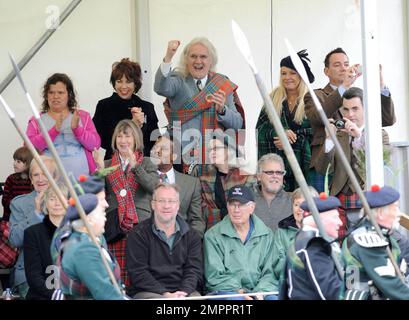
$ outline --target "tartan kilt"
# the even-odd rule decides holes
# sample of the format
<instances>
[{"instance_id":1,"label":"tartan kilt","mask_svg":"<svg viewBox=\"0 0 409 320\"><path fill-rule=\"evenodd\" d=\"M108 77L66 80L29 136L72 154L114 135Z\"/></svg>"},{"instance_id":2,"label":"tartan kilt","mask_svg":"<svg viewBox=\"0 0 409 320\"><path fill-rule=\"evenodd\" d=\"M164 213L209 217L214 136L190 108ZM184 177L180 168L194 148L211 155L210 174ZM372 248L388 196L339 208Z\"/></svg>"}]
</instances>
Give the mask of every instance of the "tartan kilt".
<instances>
[{"instance_id":1,"label":"tartan kilt","mask_svg":"<svg viewBox=\"0 0 409 320\"><path fill-rule=\"evenodd\" d=\"M341 207L338 208L340 218L343 224L340 228L339 231L339 237L344 237L346 232L347 219L346 214L347 216L347 211L351 209L357 209L361 208L361 203L359 199L358 193L354 193L350 195L347 195L343 193L339 193L337 196L341 203Z\"/></svg>"},{"instance_id":2,"label":"tartan kilt","mask_svg":"<svg viewBox=\"0 0 409 320\"><path fill-rule=\"evenodd\" d=\"M1 221L0 224L0 266L4 268L8 268L12 267L15 263L17 259L18 255L18 250L12 246L11 245L8 240L9 232L9 222L7 221Z\"/></svg>"},{"instance_id":3,"label":"tartan kilt","mask_svg":"<svg viewBox=\"0 0 409 320\"><path fill-rule=\"evenodd\" d=\"M109 251L114 255L120 268L121 274L121 280L124 285L125 283L125 287L128 288L130 284L128 273L126 268L125 259L126 245L127 237L124 238L114 243L109 243L108 246Z\"/></svg>"}]
</instances>

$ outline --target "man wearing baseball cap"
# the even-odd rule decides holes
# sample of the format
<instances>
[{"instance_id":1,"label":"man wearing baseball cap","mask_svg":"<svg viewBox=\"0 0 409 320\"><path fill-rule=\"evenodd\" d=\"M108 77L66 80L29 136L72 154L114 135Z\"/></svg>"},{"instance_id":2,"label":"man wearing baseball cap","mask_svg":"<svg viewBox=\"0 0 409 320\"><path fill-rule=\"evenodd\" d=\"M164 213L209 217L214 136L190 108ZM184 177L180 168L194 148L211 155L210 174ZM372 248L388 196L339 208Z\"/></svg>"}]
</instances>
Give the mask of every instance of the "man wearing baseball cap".
<instances>
[{"instance_id":1,"label":"man wearing baseball cap","mask_svg":"<svg viewBox=\"0 0 409 320\"><path fill-rule=\"evenodd\" d=\"M386 247L389 246L397 264L404 275L407 265L405 260L401 259L399 246L396 240L390 236L392 231L398 227L400 218L402 214L399 208L399 192L389 186L380 187L374 184L370 191L364 192L369 205L380 228L383 234L383 239L376 232L369 219L365 218L343 243L342 250L346 265L346 282L348 291L346 292L345 299L360 299L396 299L409 300L409 286L400 280L387 254Z\"/></svg>"},{"instance_id":2,"label":"man wearing baseball cap","mask_svg":"<svg viewBox=\"0 0 409 320\"><path fill-rule=\"evenodd\" d=\"M344 290L344 285L341 277L338 273L331 255L333 248L330 243L322 237L312 216L307 202L305 200L300 206L304 211L304 216L301 230L297 233L294 243L290 245L287 254L286 277L286 285L280 293L292 300L337 300L342 298ZM338 230L342 223L337 209L340 205L340 201L335 197L328 197L325 193L321 193L319 197L313 198L325 231L329 237L335 240L338 236Z\"/></svg>"},{"instance_id":3,"label":"man wearing baseball cap","mask_svg":"<svg viewBox=\"0 0 409 320\"><path fill-rule=\"evenodd\" d=\"M225 294L250 293L261 293L257 295L245 296L246 300L258 299L273 300L277 299L277 295L272 294L264 295L260 292L270 292L278 290L278 282L275 278L272 267L272 252L273 236L272 232L257 216L253 215L255 207L254 196L251 190L243 185L236 185L229 190L227 200L227 207L228 213L223 219L205 233L204 242L205 274L206 288L210 294L218 295Z\"/></svg>"}]
</instances>

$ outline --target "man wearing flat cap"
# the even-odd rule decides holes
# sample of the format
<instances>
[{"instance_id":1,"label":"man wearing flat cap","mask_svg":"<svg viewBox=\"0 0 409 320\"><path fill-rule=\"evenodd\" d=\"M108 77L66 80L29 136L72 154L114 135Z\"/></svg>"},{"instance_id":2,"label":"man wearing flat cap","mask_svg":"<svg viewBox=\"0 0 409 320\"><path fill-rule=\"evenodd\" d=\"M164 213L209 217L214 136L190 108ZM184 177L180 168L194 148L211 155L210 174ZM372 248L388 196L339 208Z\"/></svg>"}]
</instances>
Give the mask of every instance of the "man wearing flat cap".
<instances>
[{"instance_id":1,"label":"man wearing flat cap","mask_svg":"<svg viewBox=\"0 0 409 320\"><path fill-rule=\"evenodd\" d=\"M407 266L405 260L400 258L400 249L395 239L390 236L391 232L398 227L401 214L399 207L399 192L388 186L380 187L374 184L369 191L365 192L365 196L377 222L382 230L383 238L380 237L368 219L364 218L362 222L344 241L342 247L342 251L346 266L346 285L348 290L345 295L345 299L351 300L356 299L396 299L409 300L409 289L408 285L402 282L398 276L387 254L386 248L389 246L395 259L403 274L405 274Z\"/></svg>"},{"instance_id":2,"label":"man wearing flat cap","mask_svg":"<svg viewBox=\"0 0 409 320\"><path fill-rule=\"evenodd\" d=\"M272 265L272 252L273 236L272 232L257 216L253 215L255 207L254 196L251 190L243 185L236 185L229 190L227 201L227 208L228 214L218 223L205 233L204 242L205 278L207 291L213 295L278 291L278 282L274 275ZM267 295L259 294L253 297L246 296L246 300L260 299L271 300L277 299L277 295Z\"/></svg>"},{"instance_id":3,"label":"man wearing flat cap","mask_svg":"<svg viewBox=\"0 0 409 320\"><path fill-rule=\"evenodd\" d=\"M293 300L337 300L342 298L344 290L344 285L341 277L337 272L334 261L331 256L332 251L334 247L320 235L319 231L310 211L308 204L305 200L300 206L304 211L304 217L302 221L302 228L296 235L294 243L289 247L287 255L286 276L286 281L285 285L280 293L286 298ZM338 236L338 232L339 228L342 223L339 218L338 209L340 203L338 199L334 197L328 197L323 193L318 197L313 198L319 213L320 218L325 231L330 238L335 240Z\"/></svg>"},{"instance_id":4,"label":"man wearing flat cap","mask_svg":"<svg viewBox=\"0 0 409 320\"><path fill-rule=\"evenodd\" d=\"M89 299L102 300L124 300L124 295L116 289L112 283L103 263L98 247L92 242L84 223L81 219L75 205L70 205L67 209L64 226L65 232L60 234L54 238L54 245L58 247L58 254L56 263L59 269L61 290L64 295L66 300ZM120 284L120 271L119 266L114 257L107 249L107 245L103 235L106 218L105 207L100 204L96 195L92 194L84 194L79 196L79 200L84 210L87 220L94 235L100 243L103 252L107 261L117 280Z\"/></svg>"}]
</instances>

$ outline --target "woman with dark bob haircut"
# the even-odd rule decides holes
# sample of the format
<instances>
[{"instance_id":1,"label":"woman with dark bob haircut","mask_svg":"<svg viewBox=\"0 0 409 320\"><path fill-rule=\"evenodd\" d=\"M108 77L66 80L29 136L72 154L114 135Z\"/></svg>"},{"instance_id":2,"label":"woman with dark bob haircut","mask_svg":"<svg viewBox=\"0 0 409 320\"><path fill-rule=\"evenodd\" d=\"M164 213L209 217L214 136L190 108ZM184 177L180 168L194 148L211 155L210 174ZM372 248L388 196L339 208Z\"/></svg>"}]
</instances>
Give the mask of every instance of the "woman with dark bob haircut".
<instances>
[{"instance_id":1,"label":"woman with dark bob haircut","mask_svg":"<svg viewBox=\"0 0 409 320\"><path fill-rule=\"evenodd\" d=\"M59 73L55 73L46 80L43 89L43 100L41 114L41 118L59 155L66 170L73 173L75 177L88 173L91 174L96 170L96 165L92 155L93 150L99 148L101 141L89 113L79 108L77 104L76 97L73 84L70 78L65 74ZM46 142L34 117L28 121L28 126L26 131L29 138L35 147L45 154L49 155L49 151Z\"/></svg>"},{"instance_id":2,"label":"woman with dark bob haircut","mask_svg":"<svg viewBox=\"0 0 409 320\"><path fill-rule=\"evenodd\" d=\"M97 105L93 120L97 130L101 138L101 145L106 151L104 160L111 159L113 151L111 147L111 141L114 130L119 121L126 119L130 119L142 130L144 146L144 155L149 156L156 137L151 138L151 133L158 128L158 119L153 104L140 98L136 94L142 86L141 68L139 64L128 59L124 58L119 62L115 62L112 67L110 81L115 91L110 97L100 100Z\"/></svg>"}]
</instances>

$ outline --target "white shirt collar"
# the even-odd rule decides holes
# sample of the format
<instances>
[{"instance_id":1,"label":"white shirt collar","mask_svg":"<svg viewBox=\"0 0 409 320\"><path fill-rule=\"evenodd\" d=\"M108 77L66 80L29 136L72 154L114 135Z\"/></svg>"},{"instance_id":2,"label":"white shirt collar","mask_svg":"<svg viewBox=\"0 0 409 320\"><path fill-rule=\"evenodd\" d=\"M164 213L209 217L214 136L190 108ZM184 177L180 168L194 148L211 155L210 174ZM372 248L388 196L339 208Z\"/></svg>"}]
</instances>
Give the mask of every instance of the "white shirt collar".
<instances>
[{"instance_id":1,"label":"white shirt collar","mask_svg":"<svg viewBox=\"0 0 409 320\"><path fill-rule=\"evenodd\" d=\"M208 76L207 74L204 78L200 79L201 81L201 88L203 89L205 86L207 82ZM195 84L197 84L197 82L199 79L194 78Z\"/></svg>"},{"instance_id":2,"label":"white shirt collar","mask_svg":"<svg viewBox=\"0 0 409 320\"><path fill-rule=\"evenodd\" d=\"M167 177L168 182L171 184L175 184L175 174L173 166L168 172L165 172L165 173ZM157 172L159 175L164 173L162 172L158 170L157 169Z\"/></svg>"},{"instance_id":3,"label":"white shirt collar","mask_svg":"<svg viewBox=\"0 0 409 320\"><path fill-rule=\"evenodd\" d=\"M119 154L121 165L122 170L125 171L125 169L129 163L129 159L125 159L125 161L122 156Z\"/></svg>"}]
</instances>

